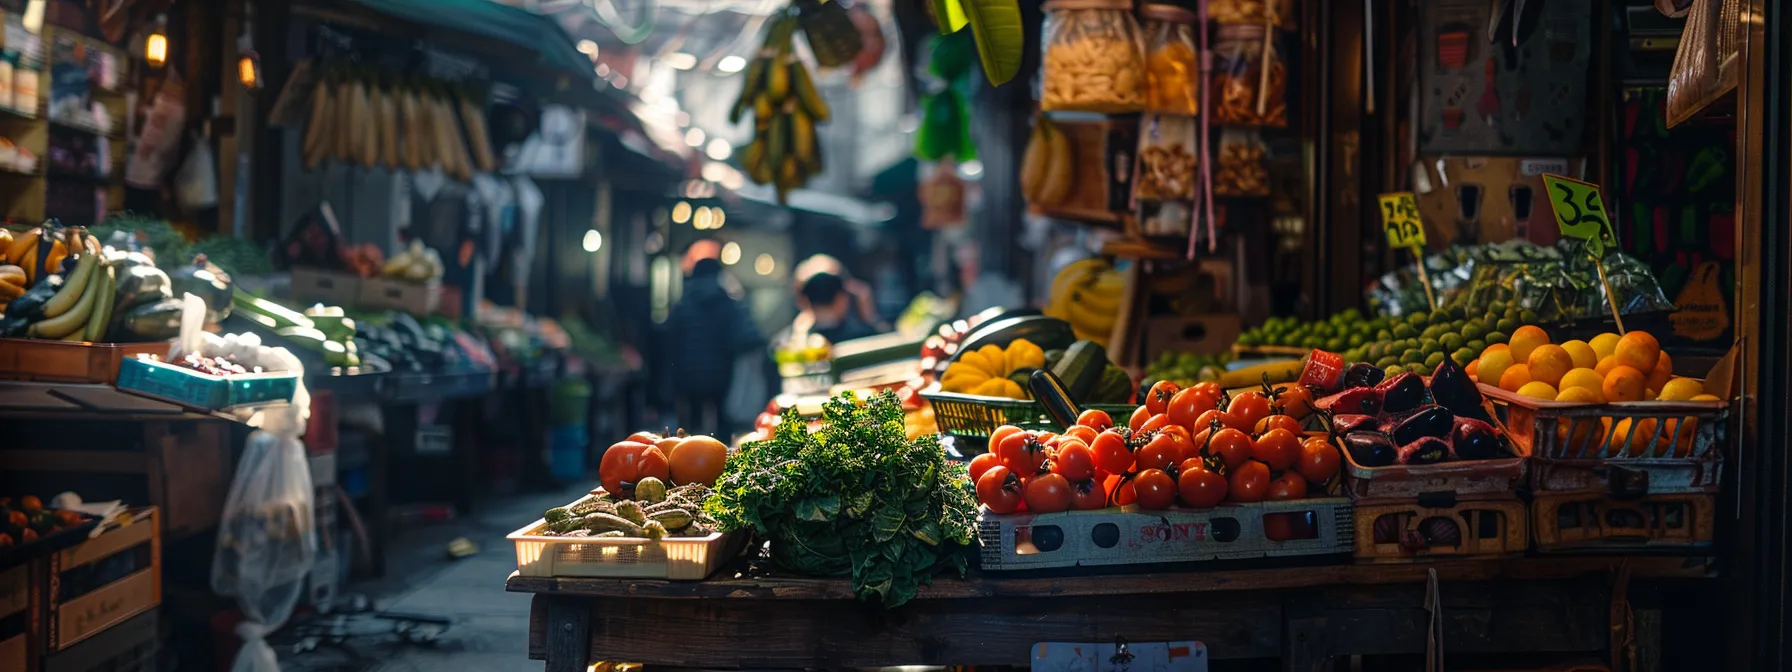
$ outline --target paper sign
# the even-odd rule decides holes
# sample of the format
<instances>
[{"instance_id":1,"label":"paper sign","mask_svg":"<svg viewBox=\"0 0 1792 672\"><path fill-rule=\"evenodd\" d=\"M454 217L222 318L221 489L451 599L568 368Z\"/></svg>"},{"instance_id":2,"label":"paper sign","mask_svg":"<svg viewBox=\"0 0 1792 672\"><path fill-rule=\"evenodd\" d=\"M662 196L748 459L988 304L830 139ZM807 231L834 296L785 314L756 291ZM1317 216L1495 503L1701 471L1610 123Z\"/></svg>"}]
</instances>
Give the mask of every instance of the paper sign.
<instances>
[{"instance_id":1,"label":"paper sign","mask_svg":"<svg viewBox=\"0 0 1792 672\"><path fill-rule=\"evenodd\" d=\"M1205 646L1197 641L1159 642L1128 642L1122 641L1099 643L1039 643L1034 646L1031 669L1035 672L1207 672L1209 657Z\"/></svg>"},{"instance_id":2,"label":"paper sign","mask_svg":"<svg viewBox=\"0 0 1792 672\"><path fill-rule=\"evenodd\" d=\"M1607 248L1616 246L1615 235L1605 210L1598 185L1553 174L1542 175L1561 234L1565 237L1585 240L1589 251L1595 258L1603 258Z\"/></svg>"},{"instance_id":3,"label":"paper sign","mask_svg":"<svg viewBox=\"0 0 1792 672\"><path fill-rule=\"evenodd\" d=\"M1389 246L1407 248L1412 247L1423 247L1426 243L1424 231L1414 195L1410 192L1395 192L1378 196Z\"/></svg>"}]
</instances>

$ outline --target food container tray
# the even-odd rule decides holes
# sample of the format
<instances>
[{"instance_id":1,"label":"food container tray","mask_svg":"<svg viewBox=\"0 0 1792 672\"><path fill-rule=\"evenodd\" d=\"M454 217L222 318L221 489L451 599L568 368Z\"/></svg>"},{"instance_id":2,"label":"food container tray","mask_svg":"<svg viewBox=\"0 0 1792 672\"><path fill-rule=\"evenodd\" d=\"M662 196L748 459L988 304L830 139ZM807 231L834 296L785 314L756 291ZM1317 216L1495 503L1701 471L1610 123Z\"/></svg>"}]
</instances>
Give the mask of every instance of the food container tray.
<instances>
[{"instance_id":1,"label":"food container tray","mask_svg":"<svg viewBox=\"0 0 1792 672\"><path fill-rule=\"evenodd\" d=\"M121 362L117 385L119 389L197 409L218 410L240 406L290 401L297 387L298 375L292 372L279 372L222 376L214 376L178 366L132 357Z\"/></svg>"},{"instance_id":2,"label":"food container tray","mask_svg":"<svg viewBox=\"0 0 1792 672\"><path fill-rule=\"evenodd\" d=\"M1620 496L1669 493L1717 492L1724 458L1728 413L1727 402L1657 401L1592 404L1546 401L1524 397L1481 383L1479 387L1515 444L1527 448L1534 459L1531 481L1536 492L1605 492Z\"/></svg>"},{"instance_id":3,"label":"food container tray","mask_svg":"<svg viewBox=\"0 0 1792 672\"><path fill-rule=\"evenodd\" d=\"M16 543L0 551L0 571L13 568L35 558L43 557L85 541L100 518L85 514L78 514L83 518L81 523L38 538L34 541L27 543ZM7 615L0 612L0 616Z\"/></svg>"},{"instance_id":4,"label":"food container tray","mask_svg":"<svg viewBox=\"0 0 1792 672\"><path fill-rule=\"evenodd\" d=\"M1714 538L1715 494L1680 494L1654 495L1632 500L1621 500L1594 493L1540 496L1531 505L1538 552L1595 552L1682 551L1711 548Z\"/></svg>"},{"instance_id":5,"label":"food container tray","mask_svg":"<svg viewBox=\"0 0 1792 672\"><path fill-rule=\"evenodd\" d=\"M1359 502L1414 498L1446 492L1454 496L1511 495L1526 483L1528 451L1513 440L1509 442L1517 457L1486 460L1462 460L1436 464L1369 467L1358 464L1340 440L1333 441L1342 455L1344 467L1342 471L1346 491Z\"/></svg>"},{"instance_id":6,"label":"food container tray","mask_svg":"<svg viewBox=\"0 0 1792 672\"><path fill-rule=\"evenodd\" d=\"M985 509L978 522L981 566L984 571L1021 570L1078 566L1126 565L1293 556L1347 555L1352 551L1352 502L1341 496L1287 501L1225 504L1205 511L1179 508L1162 511L1144 511L1135 505L1097 510L1042 514L994 514Z\"/></svg>"},{"instance_id":7,"label":"food container tray","mask_svg":"<svg viewBox=\"0 0 1792 672\"><path fill-rule=\"evenodd\" d=\"M1358 503L1355 512L1354 536L1356 559L1364 563L1394 563L1423 562L1442 557L1505 557L1521 555L1527 550L1529 516L1524 503L1512 496L1494 498L1459 502L1449 497L1435 503L1420 499L1399 502Z\"/></svg>"},{"instance_id":8,"label":"food container tray","mask_svg":"<svg viewBox=\"0 0 1792 672\"><path fill-rule=\"evenodd\" d=\"M0 338L0 379L41 382L113 384L117 379L121 362L141 354L167 355L171 342L130 343L126 344L71 342L53 340Z\"/></svg>"},{"instance_id":9,"label":"food container tray","mask_svg":"<svg viewBox=\"0 0 1792 672\"><path fill-rule=\"evenodd\" d=\"M749 535L735 532L717 532L704 537L668 538L657 541L640 538L563 537L541 535L547 524L544 518L538 520L506 536L515 546L518 571L522 576L635 578L701 581L738 553ZM588 496L574 502L583 502Z\"/></svg>"}]
</instances>

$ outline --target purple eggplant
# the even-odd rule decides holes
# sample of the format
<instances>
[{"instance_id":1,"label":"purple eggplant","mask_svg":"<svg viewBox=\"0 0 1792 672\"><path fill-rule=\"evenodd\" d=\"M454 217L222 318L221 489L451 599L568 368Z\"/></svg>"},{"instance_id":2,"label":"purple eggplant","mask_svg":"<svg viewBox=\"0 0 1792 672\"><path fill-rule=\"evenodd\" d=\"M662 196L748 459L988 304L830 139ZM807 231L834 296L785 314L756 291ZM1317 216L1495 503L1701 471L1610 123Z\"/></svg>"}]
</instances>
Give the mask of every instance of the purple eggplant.
<instances>
[{"instance_id":1,"label":"purple eggplant","mask_svg":"<svg viewBox=\"0 0 1792 672\"><path fill-rule=\"evenodd\" d=\"M1383 381L1376 385L1376 389L1383 393L1383 411L1388 412L1398 412L1414 409L1425 403L1426 388L1422 379L1418 374L1409 372L1398 375Z\"/></svg>"},{"instance_id":2,"label":"purple eggplant","mask_svg":"<svg viewBox=\"0 0 1792 672\"><path fill-rule=\"evenodd\" d=\"M1441 463L1447 461L1450 457L1450 444L1444 439L1433 436L1425 436L1402 446L1398 449L1396 459L1397 463L1410 466Z\"/></svg>"},{"instance_id":3,"label":"purple eggplant","mask_svg":"<svg viewBox=\"0 0 1792 672\"><path fill-rule=\"evenodd\" d=\"M1390 433L1396 445L1405 446L1425 437L1448 439L1455 425L1455 417L1448 409L1435 405L1427 405L1403 417L1391 429Z\"/></svg>"},{"instance_id":4,"label":"purple eggplant","mask_svg":"<svg viewBox=\"0 0 1792 672\"><path fill-rule=\"evenodd\" d=\"M1381 391L1372 387L1362 387L1349 389L1327 398L1325 406L1329 411L1340 414L1358 414L1374 416L1380 414L1383 409L1383 395Z\"/></svg>"},{"instance_id":5,"label":"purple eggplant","mask_svg":"<svg viewBox=\"0 0 1792 672\"><path fill-rule=\"evenodd\" d=\"M1371 387L1381 382L1385 377L1385 370L1365 362L1358 362L1347 367L1343 379L1344 388Z\"/></svg>"},{"instance_id":6,"label":"purple eggplant","mask_svg":"<svg viewBox=\"0 0 1792 672\"><path fill-rule=\"evenodd\" d=\"M1496 459L1511 456L1507 446L1497 429L1487 422L1475 418L1457 417L1451 432L1451 442L1458 457L1467 460Z\"/></svg>"},{"instance_id":7,"label":"purple eggplant","mask_svg":"<svg viewBox=\"0 0 1792 672\"><path fill-rule=\"evenodd\" d=\"M1352 460L1359 465L1367 467L1382 467L1394 465L1398 456L1398 450L1388 435L1369 431L1358 431L1344 436L1343 443Z\"/></svg>"},{"instance_id":8,"label":"purple eggplant","mask_svg":"<svg viewBox=\"0 0 1792 672\"><path fill-rule=\"evenodd\" d=\"M1450 409L1455 415L1485 420L1487 416L1482 404L1483 398L1475 382L1471 380L1466 371L1449 358L1445 358L1434 371L1430 383L1431 396L1436 403Z\"/></svg>"}]
</instances>

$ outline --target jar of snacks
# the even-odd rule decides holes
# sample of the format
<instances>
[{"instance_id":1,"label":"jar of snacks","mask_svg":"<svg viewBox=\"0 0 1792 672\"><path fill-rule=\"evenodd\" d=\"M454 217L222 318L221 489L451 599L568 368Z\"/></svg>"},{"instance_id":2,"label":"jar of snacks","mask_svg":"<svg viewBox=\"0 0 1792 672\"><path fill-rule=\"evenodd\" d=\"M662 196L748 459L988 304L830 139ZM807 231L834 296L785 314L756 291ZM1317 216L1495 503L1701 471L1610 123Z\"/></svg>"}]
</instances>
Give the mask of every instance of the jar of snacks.
<instances>
[{"instance_id":1,"label":"jar of snacks","mask_svg":"<svg viewBox=\"0 0 1792 672\"><path fill-rule=\"evenodd\" d=\"M1297 28L1294 0L1211 0L1209 7L1209 16L1215 23L1223 25L1239 24L1260 25L1272 25L1278 28L1291 30Z\"/></svg>"},{"instance_id":2,"label":"jar of snacks","mask_svg":"<svg viewBox=\"0 0 1792 672\"><path fill-rule=\"evenodd\" d=\"M1213 173L1213 195L1225 197L1263 197L1269 195L1268 150L1259 133L1256 129L1225 129L1221 135Z\"/></svg>"},{"instance_id":3,"label":"jar of snacks","mask_svg":"<svg viewBox=\"0 0 1792 672\"><path fill-rule=\"evenodd\" d=\"M1210 110L1214 124L1285 127L1287 123L1286 106L1287 72L1276 45L1276 34L1260 25L1226 25L1217 31L1213 53L1215 62L1211 80L1213 94L1210 100Z\"/></svg>"},{"instance_id":4,"label":"jar of snacks","mask_svg":"<svg viewBox=\"0 0 1792 672\"><path fill-rule=\"evenodd\" d=\"M1145 55L1147 82L1146 109L1155 112L1193 116L1198 114L1198 69L1199 59L1194 26L1196 15L1187 9L1170 4L1148 4L1140 11L1145 20L1146 44Z\"/></svg>"},{"instance_id":5,"label":"jar of snacks","mask_svg":"<svg viewBox=\"0 0 1792 672\"><path fill-rule=\"evenodd\" d=\"M1145 102L1145 72L1140 30L1130 11L1130 0L1053 0L1045 5L1046 14L1044 30L1040 104L1043 110L1112 113L1136 112L1143 109Z\"/></svg>"}]
</instances>

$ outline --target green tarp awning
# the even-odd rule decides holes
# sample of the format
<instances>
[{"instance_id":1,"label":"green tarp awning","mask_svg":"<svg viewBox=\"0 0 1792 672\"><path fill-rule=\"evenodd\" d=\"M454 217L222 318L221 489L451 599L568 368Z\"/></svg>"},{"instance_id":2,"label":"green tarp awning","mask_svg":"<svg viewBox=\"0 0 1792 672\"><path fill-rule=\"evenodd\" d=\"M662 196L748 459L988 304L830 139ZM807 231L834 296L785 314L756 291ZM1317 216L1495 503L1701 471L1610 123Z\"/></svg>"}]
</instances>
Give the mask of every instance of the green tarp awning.
<instances>
[{"instance_id":1,"label":"green tarp awning","mask_svg":"<svg viewBox=\"0 0 1792 672\"><path fill-rule=\"evenodd\" d=\"M552 18L489 0L356 0L361 4L377 11L417 23L439 26L486 37L533 49L540 53L542 65L571 74L582 74L587 81L594 76L590 58L576 49L576 44Z\"/></svg>"}]
</instances>

